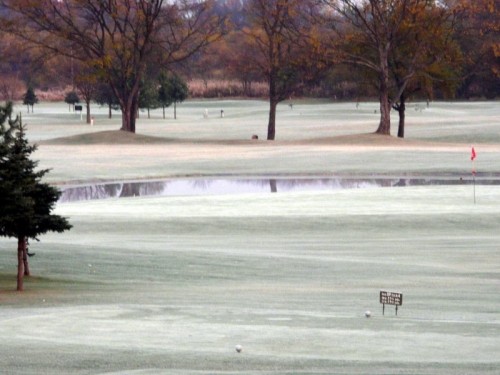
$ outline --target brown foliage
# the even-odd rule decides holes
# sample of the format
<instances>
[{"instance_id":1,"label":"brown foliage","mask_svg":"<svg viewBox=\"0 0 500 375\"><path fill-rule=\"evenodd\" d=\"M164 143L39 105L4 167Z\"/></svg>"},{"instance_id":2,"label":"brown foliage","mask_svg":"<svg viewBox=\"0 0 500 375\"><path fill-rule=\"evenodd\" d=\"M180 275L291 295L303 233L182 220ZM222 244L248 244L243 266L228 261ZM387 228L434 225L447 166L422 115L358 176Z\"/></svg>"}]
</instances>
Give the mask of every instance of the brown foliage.
<instances>
[{"instance_id":1,"label":"brown foliage","mask_svg":"<svg viewBox=\"0 0 500 375\"><path fill-rule=\"evenodd\" d=\"M266 83L262 82L253 82L245 84L244 82L235 80L228 80L210 79L206 80L198 79L193 79L188 82L190 96L196 98L213 98L236 97L252 97L263 98L267 97L268 88Z\"/></svg>"},{"instance_id":2,"label":"brown foliage","mask_svg":"<svg viewBox=\"0 0 500 375\"><path fill-rule=\"evenodd\" d=\"M8 74L3 74L5 75L0 76L0 99L4 101L13 101L20 100L25 91L25 83L15 76L12 76Z\"/></svg>"}]
</instances>

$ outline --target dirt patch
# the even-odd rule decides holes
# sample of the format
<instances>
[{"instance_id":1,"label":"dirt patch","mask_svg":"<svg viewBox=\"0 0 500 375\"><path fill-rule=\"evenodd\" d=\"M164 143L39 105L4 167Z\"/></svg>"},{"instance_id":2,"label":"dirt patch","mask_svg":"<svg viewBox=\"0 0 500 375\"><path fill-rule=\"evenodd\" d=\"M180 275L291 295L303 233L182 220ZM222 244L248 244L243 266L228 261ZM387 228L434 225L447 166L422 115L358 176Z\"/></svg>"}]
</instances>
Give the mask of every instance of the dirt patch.
<instances>
[{"instance_id":1,"label":"dirt patch","mask_svg":"<svg viewBox=\"0 0 500 375\"><path fill-rule=\"evenodd\" d=\"M56 138L51 140L39 142L40 144L55 145L62 145L109 144L159 144L172 142L172 140L167 138L156 137L132 133L126 131L119 130L115 131L105 131L82 134L66 137Z\"/></svg>"},{"instance_id":2,"label":"dirt patch","mask_svg":"<svg viewBox=\"0 0 500 375\"><path fill-rule=\"evenodd\" d=\"M78 160L73 163L92 165L94 170L107 165L116 169L117 161L123 155L128 155L128 166L153 165L151 161L155 161L154 168L156 177L159 169L166 168L172 161L194 163L213 161L225 162L229 160L233 163L239 160L260 160L264 158L277 159L286 154L292 155L314 153L328 154L332 152L359 153L378 151L410 152L456 152L465 154L469 152L470 145L462 143L451 143L403 139L392 136L382 135L372 133L348 135L324 138L296 140L278 140L274 141L258 140L210 140L176 139L143 135L118 130L91 133L59 138L48 141L40 142L41 150L50 151L52 159L59 160L62 154L69 163L68 155L78 155ZM490 144L481 144L481 152L500 152L500 145Z\"/></svg>"},{"instance_id":3,"label":"dirt patch","mask_svg":"<svg viewBox=\"0 0 500 375\"><path fill-rule=\"evenodd\" d=\"M257 142L254 140L210 140L176 139L144 135L120 130L114 131L105 131L82 134L54 139L40 142L40 144L55 145L67 145L132 144L151 144L174 143L187 144L185 143L200 144L227 145L278 145L330 145L349 146L349 145L382 147L395 146L400 147L416 145L432 145L437 143L409 140L403 139L387 135L381 135L373 133L365 134L356 134L324 138L320 138L297 140L277 140L273 141L261 140Z\"/></svg>"}]
</instances>

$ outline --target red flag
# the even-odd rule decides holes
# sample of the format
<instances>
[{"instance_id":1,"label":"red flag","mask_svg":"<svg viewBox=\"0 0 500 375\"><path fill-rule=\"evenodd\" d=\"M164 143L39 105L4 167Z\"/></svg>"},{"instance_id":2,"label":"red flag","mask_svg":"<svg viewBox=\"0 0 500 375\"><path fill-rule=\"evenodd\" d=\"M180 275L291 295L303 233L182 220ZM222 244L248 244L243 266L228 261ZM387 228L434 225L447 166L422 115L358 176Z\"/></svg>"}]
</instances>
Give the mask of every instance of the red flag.
<instances>
[{"instance_id":1,"label":"red flag","mask_svg":"<svg viewBox=\"0 0 500 375\"><path fill-rule=\"evenodd\" d=\"M473 162L476 157L476 153L474 147L472 147L471 152L471 162L472 160Z\"/></svg>"}]
</instances>

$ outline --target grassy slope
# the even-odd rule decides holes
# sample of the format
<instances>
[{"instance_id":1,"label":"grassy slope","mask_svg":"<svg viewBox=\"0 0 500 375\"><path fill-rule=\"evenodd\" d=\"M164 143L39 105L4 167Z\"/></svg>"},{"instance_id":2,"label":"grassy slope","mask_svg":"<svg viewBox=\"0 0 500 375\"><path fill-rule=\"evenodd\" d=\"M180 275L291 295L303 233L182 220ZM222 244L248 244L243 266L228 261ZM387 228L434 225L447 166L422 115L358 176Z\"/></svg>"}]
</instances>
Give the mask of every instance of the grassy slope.
<instances>
[{"instance_id":1,"label":"grassy slope","mask_svg":"<svg viewBox=\"0 0 500 375\"><path fill-rule=\"evenodd\" d=\"M125 199L60 205L57 210L75 225L71 233L46 235L32 247L38 255L31 260L34 277L26 283L28 291L21 296L7 290L14 288L15 257L8 251L0 251L0 356L2 367L12 374L166 373L253 373L494 374L498 369L499 320L499 259L500 188L477 186L478 203L473 205L470 185L262 195ZM320 107L308 110L308 124L317 130L300 141L294 128L282 130L288 137L275 143L210 136L193 139L192 128L201 127L199 134L208 134L212 125L186 121L178 135L167 135L154 124L140 134L165 138L160 141L144 138L118 141L111 131L112 141L99 144L88 135L48 142L74 130L52 125L48 135L42 123L32 125L35 136L45 140L36 155L44 166L53 166L53 182L204 174L385 173L468 174L470 138L463 144L423 143L418 139L403 141L370 135L329 139L320 128L323 120L314 119L314 112L331 110ZM399 290L405 294L404 305L396 319L391 308L383 318L377 297L380 289ZM479 170L494 173L500 160L495 142L477 146ZM258 103L248 103L241 108L231 101L226 107L238 112L245 133L251 131L249 113L263 111ZM0 248L16 248L11 240L1 239ZM438 138L454 138L440 127ZM233 351L237 342L245 349L239 356ZM367 308L374 313L370 320L362 316Z\"/></svg>"},{"instance_id":2,"label":"grassy slope","mask_svg":"<svg viewBox=\"0 0 500 375\"><path fill-rule=\"evenodd\" d=\"M351 103L327 104L295 103L293 111L283 104L278 110L277 141L264 142L267 104L257 101L185 102L178 110L178 120L163 119L160 111L153 112L151 120L144 118L145 114L139 119L135 136L119 131L119 120L117 116L109 120L104 109L95 108L96 125L92 127L82 123L77 115L65 113L67 106L46 106L39 109L40 113L25 118L29 128L29 139L40 144L36 157L41 160L41 166L54 169L47 179L55 183L75 183L94 180L114 180L187 176L291 174L345 175L388 174L398 175L415 174L443 174L468 175L470 171L470 146L474 144L479 155L475 166L480 173L493 174L500 170L500 134L496 127L500 115L497 103L435 103L421 111L409 107L407 118L407 138L403 140L371 134L377 126L376 103L362 103L358 109ZM205 120L202 115L205 107L209 109L210 117ZM258 134L262 138L255 142L250 139L252 134ZM219 107L225 109L225 118L218 116ZM414 108L422 108L421 104L415 104Z\"/></svg>"}]
</instances>

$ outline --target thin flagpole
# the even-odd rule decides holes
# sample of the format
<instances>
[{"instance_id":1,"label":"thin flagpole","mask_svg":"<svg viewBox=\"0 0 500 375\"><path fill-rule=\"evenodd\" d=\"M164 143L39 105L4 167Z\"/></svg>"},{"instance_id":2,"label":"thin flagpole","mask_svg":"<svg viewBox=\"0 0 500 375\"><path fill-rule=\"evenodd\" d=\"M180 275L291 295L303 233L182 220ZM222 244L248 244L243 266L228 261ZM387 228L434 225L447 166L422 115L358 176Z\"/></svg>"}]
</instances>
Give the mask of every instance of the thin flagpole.
<instances>
[{"instance_id":1,"label":"thin flagpole","mask_svg":"<svg viewBox=\"0 0 500 375\"><path fill-rule=\"evenodd\" d=\"M476 204L476 188L475 177L475 173L473 173L473 190L474 200L474 204Z\"/></svg>"}]
</instances>

